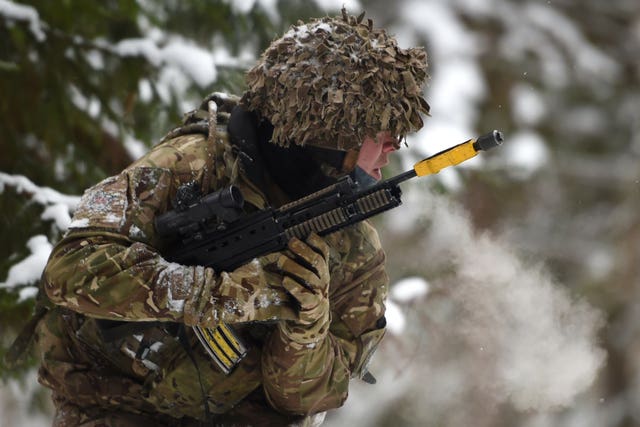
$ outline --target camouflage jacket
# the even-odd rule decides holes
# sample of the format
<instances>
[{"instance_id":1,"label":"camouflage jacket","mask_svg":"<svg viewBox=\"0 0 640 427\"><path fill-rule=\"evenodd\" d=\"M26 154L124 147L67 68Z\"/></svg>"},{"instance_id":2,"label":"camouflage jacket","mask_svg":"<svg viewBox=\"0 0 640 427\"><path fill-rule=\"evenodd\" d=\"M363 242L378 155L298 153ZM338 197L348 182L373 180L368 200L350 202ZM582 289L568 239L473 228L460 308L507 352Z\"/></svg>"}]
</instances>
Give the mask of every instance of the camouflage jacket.
<instances>
[{"instance_id":1,"label":"camouflage jacket","mask_svg":"<svg viewBox=\"0 0 640 427\"><path fill-rule=\"evenodd\" d=\"M54 399L94 412L120 410L152 416L164 414L174 418L204 419L203 395L210 411L230 423L255 424L244 416L250 412L264 420L278 419L277 423L341 406L347 396L349 379L363 375L369 359L384 333L384 306L388 279L384 270L384 254L374 228L365 222L325 237L330 247L330 299L332 320L329 335L316 346L293 346L268 322L244 323L252 316L228 310L224 298L247 299L247 311L256 306L255 294L268 287L268 279L256 274L254 262L230 272L219 272L200 266L185 266L167 262L161 255L164 243L154 232L153 217L171 208L178 186L195 180L206 193L232 183L242 190L247 210L261 209L270 201L246 176L229 141L226 126L233 100L219 98L214 132L187 134L165 140L123 171L86 191L75 213L69 232L53 251L43 274L45 292L55 306L38 325L37 339L42 360L40 382L54 390ZM226 376L214 365L186 327L193 349L191 357L168 327L174 323L212 327L220 320L236 325L249 345L249 353L232 373ZM133 322L160 321L156 326L121 336L106 338L99 319ZM261 297L269 299L266 316L275 319L288 318L294 310L284 295L274 291ZM224 287L229 276L242 285L240 289Z\"/></svg>"}]
</instances>

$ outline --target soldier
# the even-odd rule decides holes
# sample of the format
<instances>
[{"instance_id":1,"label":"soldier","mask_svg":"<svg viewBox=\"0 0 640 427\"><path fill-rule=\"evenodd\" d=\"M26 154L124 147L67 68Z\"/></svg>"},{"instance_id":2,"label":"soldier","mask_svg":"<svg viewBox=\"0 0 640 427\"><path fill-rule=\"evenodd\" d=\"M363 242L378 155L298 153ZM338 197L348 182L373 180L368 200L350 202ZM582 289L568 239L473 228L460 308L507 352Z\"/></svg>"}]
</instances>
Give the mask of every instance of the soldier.
<instances>
[{"instance_id":1,"label":"soldier","mask_svg":"<svg viewBox=\"0 0 640 427\"><path fill-rule=\"evenodd\" d=\"M171 263L162 258L167 244L154 230L154 217L172 208L179 188L190 182L204 194L234 183L244 195L246 212L283 204L322 188L349 172L363 185L381 179L380 170L405 135L420 128L429 108L420 91L427 78L426 55L423 49L402 49L384 30L374 29L371 22L342 13L340 17L313 20L293 26L288 33L274 41L247 75L247 90L241 98L213 93L159 144L117 176L110 177L85 192L67 234L53 250L42 278L51 307L38 325L36 337L42 363L38 380L53 391L56 426L320 425L326 411L344 404L350 378L372 379L366 367L385 330L384 306L388 279L384 269L385 256L374 228L365 222L321 238L313 233L304 241L292 238L286 251L264 256L230 271ZM222 322L234 327L249 351L230 373L223 373L193 336L190 326L214 328Z\"/></svg>"}]
</instances>

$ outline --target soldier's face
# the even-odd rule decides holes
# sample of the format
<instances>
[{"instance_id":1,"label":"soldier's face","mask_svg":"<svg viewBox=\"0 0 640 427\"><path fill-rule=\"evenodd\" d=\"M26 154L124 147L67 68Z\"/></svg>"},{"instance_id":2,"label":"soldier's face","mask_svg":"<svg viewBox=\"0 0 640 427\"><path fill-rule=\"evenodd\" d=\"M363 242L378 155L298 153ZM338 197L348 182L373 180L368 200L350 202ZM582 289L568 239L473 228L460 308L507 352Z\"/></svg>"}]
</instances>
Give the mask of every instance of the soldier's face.
<instances>
[{"instance_id":1,"label":"soldier's face","mask_svg":"<svg viewBox=\"0 0 640 427\"><path fill-rule=\"evenodd\" d=\"M382 178L381 168L387 165L389 162L388 156L399 148L398 138L392 136L388 130L377 134L375 138L367 137L360 148L356 164L368 174L377 180Z\"/></svg>"}]
</instances>

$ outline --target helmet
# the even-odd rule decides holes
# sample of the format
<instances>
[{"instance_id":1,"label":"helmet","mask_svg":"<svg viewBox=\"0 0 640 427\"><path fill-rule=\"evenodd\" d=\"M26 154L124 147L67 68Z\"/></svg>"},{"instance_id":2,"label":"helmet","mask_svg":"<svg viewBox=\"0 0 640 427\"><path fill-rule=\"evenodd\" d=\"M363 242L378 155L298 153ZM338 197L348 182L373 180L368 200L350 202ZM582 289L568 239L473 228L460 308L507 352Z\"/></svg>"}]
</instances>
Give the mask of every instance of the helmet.
<instances>
[{"instance_id":1,"label":"helmet","mask_svg":"<svg viewBox=\"0 0 640 427\"><path fill-rule=\"evenodd\" d=\"M429 105L422 97L422 88L427 78L427 55L423 48L400 49L394 39L381 29L374 29L370 19L363 23L364 13L357 18L349 15L342 9L342 16L317 19L295 25L285 34L271 43L258 62L246 75L247 89L241 99L241 105L270 121L274 127L272 142L284 146L292 144L308 145L345 151L359 147L366 136L374 136L381 131L390 131L393 135L401 137L422 127L423 123L420 113L429 114Z\"/></svg>"}]
</instances>

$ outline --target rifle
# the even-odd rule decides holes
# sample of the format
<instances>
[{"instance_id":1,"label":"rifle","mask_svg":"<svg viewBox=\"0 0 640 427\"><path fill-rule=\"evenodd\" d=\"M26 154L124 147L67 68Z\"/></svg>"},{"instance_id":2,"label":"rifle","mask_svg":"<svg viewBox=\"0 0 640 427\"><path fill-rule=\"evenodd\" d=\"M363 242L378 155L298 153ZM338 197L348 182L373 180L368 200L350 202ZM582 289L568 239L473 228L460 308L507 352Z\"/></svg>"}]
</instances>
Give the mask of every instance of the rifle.
<instances>
[{"instance_id":1,"label":"rifle","mask_svg":"<svg viewBox=\"0 0 640 427\"><path fill-rule=\"evenodd\" d=\"M242 212L244 200L239 189L232 185L221 189L200 198L193 187L183 186L178 190L177 208L155 218L156 231L161 237L178 241L164 258L185 265L199 265L213 268L219 271L230 271L260 256L286 249L288 241L294 237L304 239L312 232L324 236L400 205L402 193L399 184L414 177L434 174L447 167L459 164L477 155L478 151L485 151L503 144L502 133L496 130L476 138L472 139L442 151L415 164L413 169L378 183L361 191L349 176L342 177L335 184L276 209L270 207L247 215ZM193 327L196 335L209 354L225 374L229 374L245 355L247 350L230 325L221 322L215 329L209 328Z\"/></svg>"}]
</instances>

